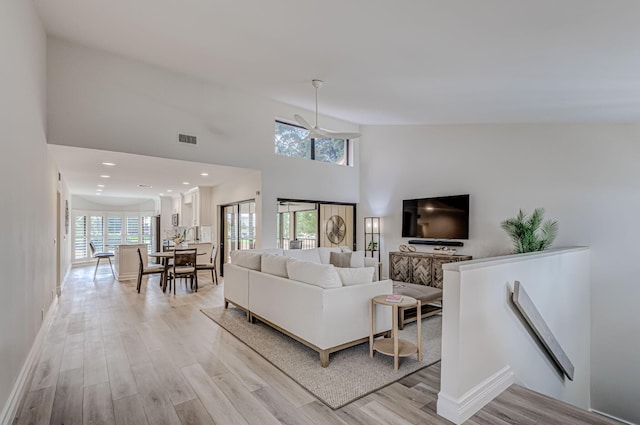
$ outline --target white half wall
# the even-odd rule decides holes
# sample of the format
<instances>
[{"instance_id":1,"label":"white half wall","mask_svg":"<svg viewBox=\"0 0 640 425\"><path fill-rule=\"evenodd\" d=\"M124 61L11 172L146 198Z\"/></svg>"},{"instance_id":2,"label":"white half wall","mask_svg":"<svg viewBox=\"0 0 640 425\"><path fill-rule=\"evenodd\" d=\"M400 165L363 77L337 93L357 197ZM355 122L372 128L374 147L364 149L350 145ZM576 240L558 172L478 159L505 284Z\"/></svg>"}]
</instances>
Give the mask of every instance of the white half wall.
<instances>
[{"instance_id":1,"label":"white half wall","mask_svg":"<svg viewBox=\"0 0 640 425\"><path fill-rule=\"evenodd\" d=\"M359 169L357 163L352 167L275 155L274 143L275 119L293 120L294 113L306 113L298 108L230 89L130 59L49 38L48 47L48 114L50 143L241 167L262 171L263 214L266 219L260 229L263 240L276 242L276 198L308 199L357 203L359 194ZM357 125L322 116L324 126L358 132ZM198 136L197 146L177 143L177 135L179 131ZM353 145L354 157L358 158L358 142Z\"/></svg>"},{"instance_id":2,"label":"white half wall","mask_svg":"<svg viewBox=\"0 0 640 425\"><path fill-rule=\"evenodd\" d=\"M64 240L57 240L57 192L61 191L61 206L66 198L64 184L58 183L56 167L48 156L46 142L46 37L32 1L16 0L0 1L0 49L2 60L0 68L0 127L3 153L0 157L0 177L2 240L0 247L0 267L2 275L0 307L0 424L12 423L32 369L38 356L44 334L41 330L47 313L52 308L56 293L56 244L62 244ZM68 253L65 247L61 247L60 256L63 262ZM61 264L61 273L67 268L68 264Z\"/></svg>"},{"instance_id":3,"label":"white half wall","mask_svg":"<svg viewBox=\"0 0 640 425\"><path fill-rule=\"evenodd\" d=\"M471 194L470 238L459 251L480 258L505 254L511 251L510 240L498 224L503 220L516 215L520 207L530 212L537 207L545 207L547 217L559 220L559 234L555 246L587 246L591 247L592 351L592 408L635 423L640 423L640 413L636 401L640 399L640 367L636 364L640 348L640 320L636 307L640 305L639 264L636 258L640 221L637 216L640 209L640 124L568 124L514 125L412 126L366 126L362 128L363 138L361 153L361 202L358 207L358 224L366 216L382 216L382 248L386 275L389 252L408 240L401 238L401 218L402 200L429 196ZM418 250L429 250L419 245Z\"/></svg>"},{"instance_id":4,"label":"white half wall","mask_svg":"<svg viewBox=\"0 0 640 425\"><path fill-rule=\"evenodd\" d=\"M574 248L469 261L443 265L444 277L441 386L437 413L456 423L461 423L494 398L514 381L526 387L585 409L590 408L590 257L588 248ZM522 318L511 300L515 280L520 282L542 317L575 368L573 381L564 378Z\"/></svg>"}]
</instances>

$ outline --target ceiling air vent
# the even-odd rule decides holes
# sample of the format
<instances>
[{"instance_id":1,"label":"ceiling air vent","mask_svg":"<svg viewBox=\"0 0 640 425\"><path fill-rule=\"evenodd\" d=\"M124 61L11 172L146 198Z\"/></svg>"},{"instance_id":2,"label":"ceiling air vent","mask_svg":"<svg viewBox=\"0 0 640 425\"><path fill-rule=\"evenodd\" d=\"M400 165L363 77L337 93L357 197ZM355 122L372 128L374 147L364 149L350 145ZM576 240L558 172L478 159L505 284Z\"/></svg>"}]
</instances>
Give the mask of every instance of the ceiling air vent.
<instances>
[{"instance_id":1,"label":"ceiling air vent","mask_svg":"<svg viewBox=\"0 0 640 425\"><path fill-rule=\"evenodd\" d=\"M197 137L193 135L181 134L182 133L178 134L178 141L182 143L190 144L195 145L197 144Z\"/></svg>"}]
</instances>

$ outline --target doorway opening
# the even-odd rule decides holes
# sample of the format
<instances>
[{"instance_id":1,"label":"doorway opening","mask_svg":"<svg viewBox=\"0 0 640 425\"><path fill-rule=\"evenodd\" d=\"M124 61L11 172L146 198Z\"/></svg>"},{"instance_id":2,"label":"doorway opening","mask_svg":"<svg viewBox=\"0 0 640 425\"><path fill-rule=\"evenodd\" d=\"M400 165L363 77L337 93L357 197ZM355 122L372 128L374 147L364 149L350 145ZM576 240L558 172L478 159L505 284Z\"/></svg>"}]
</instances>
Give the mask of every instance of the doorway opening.
<instances>
[{"instance_id":1,"label":"doorway opening","mask_svg":"<svg viewBox=\"0 0 640 425\"><path fill-rule=\"evenodd\" d=\"M220 238L219 244L221 256L220 275L224 277L224 264L230 262L231 253L236 250L246 250L255 248L256 236L256 226L255 199L248 200L220 206L221 227L219 232Z\"/></svg>"},{"instance_id":2,"label":"doorway opening","mask_svg":"<svg viewBox=\"0 0 640 425\"><path fill-rule=\"evenodd\" d=\"M283 249L309 249L321 247L347 246L351 249L355 250L356 235L355 228L356 205L349 203L285 199L278 199L277 226L277 247Z\"/></svg>"}]
</instances>

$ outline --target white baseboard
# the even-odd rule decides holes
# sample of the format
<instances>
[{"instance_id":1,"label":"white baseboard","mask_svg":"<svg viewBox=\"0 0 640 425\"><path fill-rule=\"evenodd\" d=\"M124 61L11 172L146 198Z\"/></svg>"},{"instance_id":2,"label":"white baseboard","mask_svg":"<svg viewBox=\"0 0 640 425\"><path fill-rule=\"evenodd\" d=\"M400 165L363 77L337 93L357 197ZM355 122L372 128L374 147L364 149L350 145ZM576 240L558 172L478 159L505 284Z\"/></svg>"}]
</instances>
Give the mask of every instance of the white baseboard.
<instances>
[{"instance_id":1,"label":"white baseboard","mask_svg":"<svg viewBox=\"0 0 640 425\"><path fill-rule=\"evenodd\" d=\"M44 319L25 362L18 376L18 378L0 415L0 425L12 425L26 391L31 378L41 354L45 337L52 323L58 304L58 297L55 297Z\"/></svg>"},{"instance_id":2,"label":"white baseboard","mask_svg":"<svg viewBox=\"0 0 640 425\"><path fill-rule=\"evenodd\" d=\"M632 425L636 425L635 423L627 421L617 417L600 411L595 409L590 408L589 411L590 411L597 414L611 419L621 423L623 424Z\"/></svg>"},{"instance_id":3,"label":"white baseboard","mask_svg":"<svg viewBox=\"0 0 640 425\"><path fill-rule=\"evenodd\" d=\"M515 376L510 367L506 366L470 390L458 399L442 392L438 393L437 410L437 414L445 418L458 425L461 424L472 416L514 383Z\"/></svg>"}]
</instances>

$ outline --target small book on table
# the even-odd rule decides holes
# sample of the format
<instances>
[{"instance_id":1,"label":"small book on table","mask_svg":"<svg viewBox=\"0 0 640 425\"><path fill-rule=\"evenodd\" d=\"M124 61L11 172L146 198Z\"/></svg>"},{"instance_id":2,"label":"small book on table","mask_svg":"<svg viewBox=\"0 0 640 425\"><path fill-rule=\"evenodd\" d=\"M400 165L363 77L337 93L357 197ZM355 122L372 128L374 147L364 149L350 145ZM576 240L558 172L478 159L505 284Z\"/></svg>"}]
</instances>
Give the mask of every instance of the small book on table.
<instances>
[{"instance_id":1,"label":"small book on table","mask_svg":"<svg viewBox=\"0 0 640 425\"><path fill-rule=\"evenodd\" d=\"M387 295L385 300L388 302L401 302L403 297L401 295L397 295L393 294L394 295Z\"/></svg>"}]
</instances>

